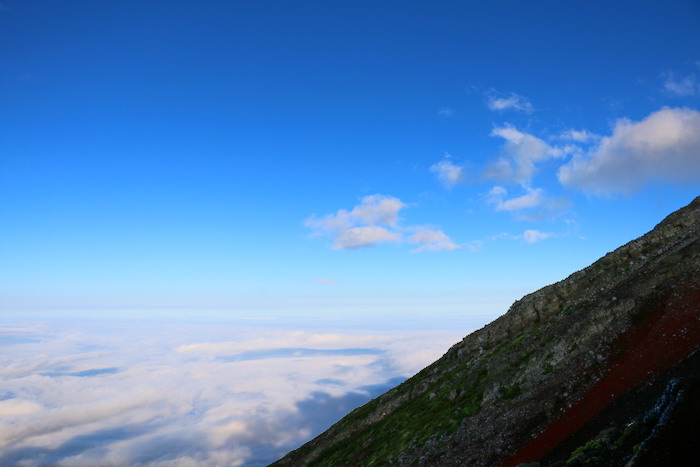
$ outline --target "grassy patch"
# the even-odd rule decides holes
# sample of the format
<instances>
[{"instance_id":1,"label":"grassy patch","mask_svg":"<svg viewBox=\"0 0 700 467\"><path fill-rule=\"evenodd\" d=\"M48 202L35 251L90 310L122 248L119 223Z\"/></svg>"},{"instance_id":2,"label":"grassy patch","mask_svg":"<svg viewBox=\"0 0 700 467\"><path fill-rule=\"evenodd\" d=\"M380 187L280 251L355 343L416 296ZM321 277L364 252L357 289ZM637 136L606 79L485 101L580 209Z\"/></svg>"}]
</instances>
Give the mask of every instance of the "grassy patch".
<instances>
[{"instance_id":1,"label":"grassy patch","mask_svg":"<svg viewBox=\"0 0 700 467\"><path fill-rule=\"evenodd\" d=\"M451 433L458 429L464 419L479 413L482 408L483 388L489 378L488 371L484 367L470 368L466 362L449 368L424 393L413 395L389 416L357 432L323 452L311 465L387 465L400 453L407 450L412 446L421 446L432 436ZM348 423L357 423L379 407L364 406L348 415ZM401 388L404 393L411 389Z\"/></svg>"},{"instance_id":2,"label":"grassy patch","mask_svg":"<svg viewBox=\"0 0 700 467\"><path fill-rule=\"evenodd\" d=\"M517 383L511 386L503 386L499 387L498 391L499 393L499 397L504 400L508 400L512 399L516 397L522 393L521 387Z\"/></svg>"}]
</instances>

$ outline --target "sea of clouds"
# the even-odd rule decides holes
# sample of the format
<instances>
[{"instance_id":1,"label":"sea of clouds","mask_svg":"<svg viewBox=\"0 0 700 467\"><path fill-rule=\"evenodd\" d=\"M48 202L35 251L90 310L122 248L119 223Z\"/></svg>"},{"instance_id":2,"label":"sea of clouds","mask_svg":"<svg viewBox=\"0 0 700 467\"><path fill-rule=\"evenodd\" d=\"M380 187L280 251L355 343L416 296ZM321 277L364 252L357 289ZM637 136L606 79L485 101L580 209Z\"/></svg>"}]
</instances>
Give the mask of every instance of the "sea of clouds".
<instances>
[{"instance_id":1,"label":"sea of clouds","mask_svg":"<svg viewBox=\"0 0 700 467\"><path fill-rule=\"evenodd\" d=\"M97 320L0 322L0 465L42 466L46 465L73 466L261 466L270 463L320 433L345 414L407 378L443 354L454 343L466 334L465 330L407 330L323 329L317 326L275 326L231 320L214 323L135 319L127 320Z\"/></svg>"}]
</instances>

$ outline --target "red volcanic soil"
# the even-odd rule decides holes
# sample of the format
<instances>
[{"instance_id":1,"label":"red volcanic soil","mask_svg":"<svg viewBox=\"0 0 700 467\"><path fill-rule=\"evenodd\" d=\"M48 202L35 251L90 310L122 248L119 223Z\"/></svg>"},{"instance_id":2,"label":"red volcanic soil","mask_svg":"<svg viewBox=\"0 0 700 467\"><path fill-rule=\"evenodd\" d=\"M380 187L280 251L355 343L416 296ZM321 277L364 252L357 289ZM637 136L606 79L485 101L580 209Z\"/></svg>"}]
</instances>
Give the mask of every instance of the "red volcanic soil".
<instances>
[{"instance_id":1,"label":"red volcanic soil","mask_svg":"<svg viewBox=\"0 0 700 467\"><path fill-rule=\"evenodd\" d=\"M639 384L647 381L681 361L700 345L700 284L695 282L678 286L673 294L667 299L654 307L652 313L629 334L619 339L618 346L624 353L614 360L608 373L579 401L555 421L533 440L527 444L514 456L505 462L501 467L514 467L521 463L539 460L573 433L580 429L597 415L619 396Z\"/></svg>"}]
</instances>

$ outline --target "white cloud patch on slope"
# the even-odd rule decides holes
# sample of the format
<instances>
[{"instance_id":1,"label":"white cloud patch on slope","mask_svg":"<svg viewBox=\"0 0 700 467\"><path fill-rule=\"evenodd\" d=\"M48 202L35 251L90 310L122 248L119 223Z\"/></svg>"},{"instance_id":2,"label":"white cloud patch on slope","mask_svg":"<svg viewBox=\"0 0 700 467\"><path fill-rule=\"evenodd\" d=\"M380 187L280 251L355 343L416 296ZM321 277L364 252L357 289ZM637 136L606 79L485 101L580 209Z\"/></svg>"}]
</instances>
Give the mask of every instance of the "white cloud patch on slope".
<instances>
[{"instance_id":1,"label":"white cloud patch on slope","mask_svg":"<svg viewBox=\"0 0 700 467\"><path fill-rule=\"evenodd\" d=\"M558 172L559 181L565 186L578 188L586 192L601 195L617 193L630 193L641 188L647 181L658 180L673 182L688 182L700 180L700 112L686 108L664 108L651 114L639 122L634 122L627 119L618 120L611 135L601 139L598 145L593 148L585 155L579 154L573 157L571 161L561 167Z\"/></svg>"}]
</instances>

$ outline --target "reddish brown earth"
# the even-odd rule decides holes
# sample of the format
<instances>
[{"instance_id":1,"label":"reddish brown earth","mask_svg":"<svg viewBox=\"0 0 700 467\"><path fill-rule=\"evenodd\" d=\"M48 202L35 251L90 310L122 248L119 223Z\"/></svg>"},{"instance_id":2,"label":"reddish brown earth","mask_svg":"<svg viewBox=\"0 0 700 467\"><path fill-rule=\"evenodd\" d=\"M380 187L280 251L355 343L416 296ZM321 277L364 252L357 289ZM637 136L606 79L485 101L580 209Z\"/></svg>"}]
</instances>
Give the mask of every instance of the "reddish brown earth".
<instances>
[{"instance_id":1,"label":"reddish brown earth","mask_svg":"<svg viewBox=\"0 0 700 467\"><path fill-rule=\"evenodd\" d=\"M700 301L700 293L697 283L691 283L682 287L668 299L659 305L657 309L629 335L623 337L618 344L624 353L615 360L606 376L598 383L577 403L531 442L525 446L514 456L503 463L503 467L514 467L522 463L543 458L546 454L595 417L619 396L634 387L649 380L680 362L700 346L700 321L697 311Z\"/></svg>"}]
</instances>

